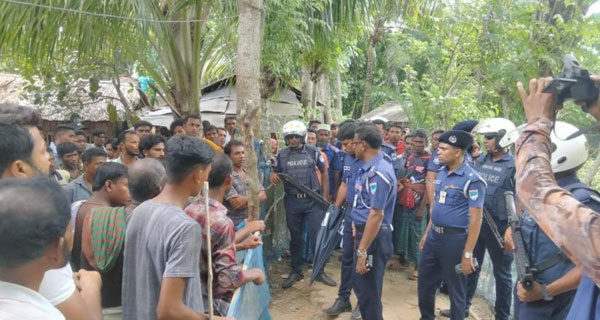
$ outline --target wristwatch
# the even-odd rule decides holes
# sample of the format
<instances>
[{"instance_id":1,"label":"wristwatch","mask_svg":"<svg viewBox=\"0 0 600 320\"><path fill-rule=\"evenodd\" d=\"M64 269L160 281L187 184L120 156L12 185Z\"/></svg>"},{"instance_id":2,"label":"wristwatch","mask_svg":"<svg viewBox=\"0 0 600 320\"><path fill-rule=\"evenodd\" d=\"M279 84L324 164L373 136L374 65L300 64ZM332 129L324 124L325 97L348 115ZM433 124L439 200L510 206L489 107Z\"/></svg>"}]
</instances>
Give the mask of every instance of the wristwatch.
<instances>
[{"instance_id":1,"label":"wristwatch","mask_svg":"<svg viewBox=\"0 0 600 320\"><path fill-rule=\"evenodd\" d=\"M367 253L365 252L361 252L361 250L359 249L356 250L356 255L359 257L366 257L367 255Z\"/></svg>"},{"instance_id":2,"label":"wristwatch","mask_svg":"<svg viewBox=\"0 0 600 320\"><path fill-rule=\"evenodd\" d=\"M545 301L552 301L553 299L553 297L548 293L547 289L546 284L541 284L542 298Z\"/></svg>"},{"instance_id":3,"label":"wristwatch","mask_svg":"<svg viewBox=\"0 0 600 320\"><path fill-rule=\"evenodd\" d=\"M464 258L469 259L473 258L472 257L472 252L466 251L464 253Z\"/></svg>"}]
</instances>

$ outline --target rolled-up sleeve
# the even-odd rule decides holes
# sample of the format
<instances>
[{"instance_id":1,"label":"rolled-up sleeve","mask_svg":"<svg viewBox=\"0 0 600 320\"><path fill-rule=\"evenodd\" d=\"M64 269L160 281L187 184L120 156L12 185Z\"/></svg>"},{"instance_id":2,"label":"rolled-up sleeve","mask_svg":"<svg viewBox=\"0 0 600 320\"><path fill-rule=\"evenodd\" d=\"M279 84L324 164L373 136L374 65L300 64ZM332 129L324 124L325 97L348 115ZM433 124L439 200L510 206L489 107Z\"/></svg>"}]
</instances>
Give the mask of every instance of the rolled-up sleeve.
<instances>
[{"instance_id":1,"label":"rolled-up sleeve","mask_svg":"<svg viewBox=\"0 0 600 320\"><path fill-rule=\"evenodd\" d=\"M550 160L551 153L550 136L552 124L548 119L541 119L528 124L517 143L516 168L516 186L517 196L521 204L527 209L547 235L554 241L557 246L597 284L600 284L600 214L590 209L575 199L572 194L558 186L552 172Z\"/></svg>"}]
</instances>

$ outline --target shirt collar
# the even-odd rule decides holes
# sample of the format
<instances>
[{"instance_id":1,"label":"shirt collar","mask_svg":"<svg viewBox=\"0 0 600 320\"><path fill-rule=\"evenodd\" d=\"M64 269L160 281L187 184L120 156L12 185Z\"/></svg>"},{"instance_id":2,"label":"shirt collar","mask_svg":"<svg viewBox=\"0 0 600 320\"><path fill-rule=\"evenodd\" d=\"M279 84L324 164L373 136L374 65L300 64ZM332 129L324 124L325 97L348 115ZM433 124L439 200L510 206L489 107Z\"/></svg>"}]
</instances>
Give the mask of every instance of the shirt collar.
<instances>
[{"instance_id":1,"label":"shirt collar","mask_svg":"<svg viewBox=\"0 0 600 320\"><path fill-rule=\"evenodd\" d=\"M463 161L463 164L453 172L450 174L454 174L462 176L465 174L466 166L468 166L467 162L465 161ZM445 170L448 170L448 168L449 167L445 166L447 169Z\"/></svg>"},{"instance_id":2,"label":"shirt collar","mask_svg":"<svg viewBox=\"0 0 600 320\"><path fill-rule=\"evenodd\" d=\"M562 186L566 186L570 184L580 182L580 181L576 175L574 174L570 175L569 175L557 180L557 184L562 187Z\"/></svg>"},{"instance_id":3,"label":"shirt collar","mask_svg":"<svg viewBox=\"0 0 600 320\"><path fill-rule=\"evenodd\" d=\"M372 159L369 162L365 163L361 169L366 172L367 171L373 166L381 160L383 159L383 156L381 152L378 154Z\"/></svg>"},{"instance_id":4,"label":"shirt collar","mask_svg":"<svg viewBox=\"0 0 600 320\"><path fill-rule=\"evenodd\" d=\"M11 300L15 300L24 302L32 304L52 317L47 318L49 319L64 319L64 316L45 298L37 292L26 287L16 284L8 282L0 281L0 298L7 298Z\"/></svg>"}]
</instances>

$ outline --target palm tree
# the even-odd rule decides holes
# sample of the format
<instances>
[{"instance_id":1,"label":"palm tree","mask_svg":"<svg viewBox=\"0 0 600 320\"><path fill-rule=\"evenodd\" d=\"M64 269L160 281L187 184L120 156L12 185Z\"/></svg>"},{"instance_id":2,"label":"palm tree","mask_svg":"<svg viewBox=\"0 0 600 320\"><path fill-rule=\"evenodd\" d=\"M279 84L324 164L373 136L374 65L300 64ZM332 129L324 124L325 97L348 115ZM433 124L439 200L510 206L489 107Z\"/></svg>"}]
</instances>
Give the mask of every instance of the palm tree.
<instances>
[{"instance_id":1,"label":"palm tree","mask_svg":"<svg viewBox=\"0 0 600 320\"><path fill-rule=\"evenodd\" d=\"M128 60L138 63L142 70L153 78L163 98L178 116L199 112L201 83L204 71L217 67L224 50L232 42L226 40L231 34L231 24L236 22L235 1L219 0L133 0L129 1L115 0L67 0L61 1L39 0L29 5L17 4L9 2L0 2L0 53L9 57L24 57L32 64L46 64L75 52L83 59L87 57L111 57L116 48L120 49Z\"/></svg>"}]
</instances>

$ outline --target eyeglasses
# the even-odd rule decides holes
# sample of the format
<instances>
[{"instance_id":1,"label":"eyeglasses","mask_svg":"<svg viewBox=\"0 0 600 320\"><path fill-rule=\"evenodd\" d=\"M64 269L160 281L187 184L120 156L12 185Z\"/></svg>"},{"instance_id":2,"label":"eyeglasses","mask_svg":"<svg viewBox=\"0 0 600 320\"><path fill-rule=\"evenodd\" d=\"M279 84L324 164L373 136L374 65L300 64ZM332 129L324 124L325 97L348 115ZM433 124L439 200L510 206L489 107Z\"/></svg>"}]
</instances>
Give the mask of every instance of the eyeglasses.
<instances>
[{"instance_id":1,"label":"eyeglasses","mask_svg":"<svg viewBox=\"0 0 600 320\"><path fill-rule=\"evenodd\" d=\"M484 138L487 140L492 140L496 138L496 135L484 135Z\"/></svg>"}]
</instances>

